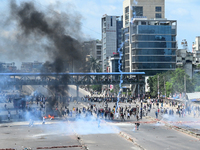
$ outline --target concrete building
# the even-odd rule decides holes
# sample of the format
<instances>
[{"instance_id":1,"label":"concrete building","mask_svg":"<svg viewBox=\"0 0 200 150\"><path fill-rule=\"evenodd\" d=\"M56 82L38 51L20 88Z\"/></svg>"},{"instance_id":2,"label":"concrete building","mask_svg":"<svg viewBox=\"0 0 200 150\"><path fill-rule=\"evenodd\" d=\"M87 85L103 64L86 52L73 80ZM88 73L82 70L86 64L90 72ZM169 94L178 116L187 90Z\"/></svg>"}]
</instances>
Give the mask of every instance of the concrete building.
<instances>
[{"instance_id":1,"label":"concrete building","mask_svg":"<svg viewBox=\"0 0 200 150\"><path fill-rule=\"evenodd\" d=\"M149 19L160 18L165 18L165 0L124 0L123 3L123 26L124 28L129 26L129 23L135 18L145 18Z\"/></svg>"},{"instance_id":2,"label":"concrete building","mask_svg":"<svg viewBox=\"0 0 200 150\"><path fill-rule=\"evenodd\" d=\"M123 21L122 23L122 18L118 16L112 16L104 15L101 19L102 38L102 49L103 47L102 56L102 66L103 72L107 72L108 70L109 63L108 61L109 57L113 56L113 53L116 53L121 44L122 29Z\"/></svg>"},{"instance_id":3,"label":"concrete building","mask_svg":"<svg viewBox=\"0 0 200 150\"><path fill-rule=\"evenodd\" d=\"M176 51L177 59L176 66L177 68L181 68L185 70L186 74L188 74L190 77L191 79L193 76L194 67L193 63L194 57L193 59L193 54L192 52L188 52L187 49L179 49Z\"/></svg>"},{"instance_id":4,"label":"concrete building","mask_svg":"<svg viewBox=\"0 0 200 150\"><path fill-rule=\"evenodd\" d=\"M177 46L176 42L177 28L177 22L174 20L169 20L165 19L165 5L164 0L148 0L150 1L142 0L133 1L131 0L124 0L123 6L124 20L123 29L124 33L123 37L125 43L123 49L123 72L145 72L146 76L151 76L161 72L171 70L175 70L176 66L176 52Z\"/></svg>"},{"instance_id":5,"label":"concrete building","mask_svg":"<svg viewBox=\"0 0 200 150\"><path fill-rule=\"evenodd\" d=\"M85 41L83 44L82 49L85 53L88 58L88 56L92 57L98 61L96 62L100 64L101 67L102 65L102 42L99 40L93 40L91 41Z\"/></svg>"},{"instance_id":6,"label":"concrete building","mask_svg":"<svg viewBox=\"0 0 200 150\"><path fill-rule=\"evenodd\" d=\"M2 66L1 65L1 70L4 72L16 72L17 70L17 68L14 62L10 63L0 63Z\"/></svg>"},{"instance_id":7,"label":"concrete building","mask_svg":"<svg viewBox=\"0 0 200 150\"><path fill-rule=\"evenodd\" d=\"M113 56L109 57L108 63L109 62L108 72L119 72L119 63L118 62L120 58L118 53L114 54Z\"/></svg>"},{"instance_id":8,"label":"concrete building","mask_svg":"<svg viewBox=\"0 0 200 150\"><path fill-rule=\"evenodd\" d=\"M145 76L152 76L158 73L161 73L170 70L176 70L176 52L177 46L176 42L177 28L177 20L167 20L165 17L165 0L124 0L123 5L123 43L124 41L123 51L122 68L123 72L145 72ZM138 96L145 92L144 87L126 85L127 88L131 89L133 95Z\"/></svg>"},{"instance_id":9,"label":"concrete building","mask_svg":"<svg viewBox=\"0 0 200 150\"><path fill-rule=\"evenodd\" d=\"M44 63L42 62L35 61L33 62L22 62L21 68L21 72L40 72L42 67Z\"/></svg>"},{"instance_id":10,"label":"concrete building","mask_svg":"<svg viewBox=\"0 0 200 150\"><path fill-rule=\"evenodd\" d=\"M192 51L195 59L194 62L197 66L198 65L200 64L200 36L198 36L195 38L195 42L193 44Z\"/></svg>"},{"instance_id":11,"label":"concrete building","mask_svg":"<svg viewBox=\"0 0 200 150\"><path fill-rule=\"evenodd\" d=\"M200 72L200 36L198 36L195 38L195 42L193 42L192 51L193 52L189 52L187 46L187 41L185 40L184 39L181 43L183 47L183 49L178 49L176 53L177 57L177 62L176 64L177 68L181 68L185 70L185 72L191 77L189 78L193 78L193 77L196 72Z\"/></svg>"}]
</instances>

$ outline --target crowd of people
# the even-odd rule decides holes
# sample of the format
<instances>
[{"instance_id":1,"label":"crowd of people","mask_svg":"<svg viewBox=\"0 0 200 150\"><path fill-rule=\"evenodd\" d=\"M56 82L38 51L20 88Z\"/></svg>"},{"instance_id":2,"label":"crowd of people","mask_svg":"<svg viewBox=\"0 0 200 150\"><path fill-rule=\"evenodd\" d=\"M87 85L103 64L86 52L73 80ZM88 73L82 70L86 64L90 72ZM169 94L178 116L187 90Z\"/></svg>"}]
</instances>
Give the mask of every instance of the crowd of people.
<instances>
[{"instance_id":1,"label":"crowd of people","mask_svg":"<svg viewBox=\"0 0 200 150\"><path fill-rule=\"evenodd\" d=\"M153 104L153 106L155 109L155 115L157 119L159 115L167 115L172 116L176 115L180 117L184 117L188 115L192 116L193 117L199 117L200 115L200 109L199 105L193 103L183 102L179 102L173 101L161 103L157 102L157 100L153 100L154 101L149 103ZM147 105L148 107L148 104Z\"/></svg>"},{"instance_id":2,"label":"crowd of people","mask_svg":"<svg viewBox=\"0 0 200 150\"><path fill-rule=\"evenodd\" d=\"M186 104L180 102L172 101L165 101L156 99L138 100L132 100L129 102L122 100L118 105L115 101L115 105L107 105L112 101L108 98L97 98L86 96L81 98L81 102L87 102L87 107L75 107L71 108L67 105L61 108L60 112L63 117L74 117L78 118L83 117L87 118L89 116L95 115L99 119L112 120L114 119L123 121L128 120L135 117L137 121L148 115L153 109L155 112L155 117L159 119L159 115L163 115L166 114L171 116L176 115L180 117L183 117L187 115L191 115L194 117L200 117L200 106L196 105L190 103ZM27 119L27 117L32 120L39 118L43 120L43 124L45 124L45 119L46 119L45 115L47 98L43 96L35 97L35 103L38 107L33 107L28 103L24 106L20 102L17 106L15 115L11 113L10 109L8 108L6 103L4 107L7 112L7 119L9 120L14 117L17 119ZM73 97L69 97L67 101L73 101ZM74 105L78 105L75 102ZM126 103L125 107L123 103ZM95 103L95 99L97 103ZM11 102L11 100L8 101Z\"/></svg>"}]
</instances>

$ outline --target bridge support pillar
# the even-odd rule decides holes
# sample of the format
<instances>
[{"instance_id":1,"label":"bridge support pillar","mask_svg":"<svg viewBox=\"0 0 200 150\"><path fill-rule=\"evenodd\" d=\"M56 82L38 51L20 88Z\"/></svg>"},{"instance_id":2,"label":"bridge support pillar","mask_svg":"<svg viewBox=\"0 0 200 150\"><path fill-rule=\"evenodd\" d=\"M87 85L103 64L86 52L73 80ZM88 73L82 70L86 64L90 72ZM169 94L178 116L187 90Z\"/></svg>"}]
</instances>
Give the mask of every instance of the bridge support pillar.
<instances>
[{"instance_id":1,"label":"bridge support pillar","mask_svg":"<svg viewBox=\"0 0 200 150\"><path fill-rule=\"evenodd\" d=\"M139 79L139 75L137 75L138 88L138 101L140 101L140 88Z\"/></svg>"},{"instance_id":2,"label":"bridge support pillar","mask_svg":"<svg viewBox=\"0 0 200 150\"><path fill-rule=\"evenodd\" d=\"M138 84L138 99L140 102L140 84Z\"/></svg>"},{"instance_id":3,"label":"bridge support pillar","mask_svg":"<svg viewBox=\"0 0 200 150\"><path fill-rule=\"evenodd\" d=\"M77 92L77 102L79 99L79 85L76 86L77 90L76 89Z\"/></svg>"}]
</instances>

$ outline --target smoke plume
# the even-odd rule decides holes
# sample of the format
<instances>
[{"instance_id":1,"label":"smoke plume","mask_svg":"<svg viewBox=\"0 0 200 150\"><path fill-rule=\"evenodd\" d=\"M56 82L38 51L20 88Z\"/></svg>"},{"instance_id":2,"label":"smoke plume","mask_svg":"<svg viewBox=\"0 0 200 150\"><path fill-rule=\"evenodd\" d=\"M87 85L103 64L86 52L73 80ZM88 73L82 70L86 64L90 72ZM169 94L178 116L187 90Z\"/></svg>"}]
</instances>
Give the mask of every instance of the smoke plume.
<instances>
[{"instance_id":1,"label":"smoke plume","mask_svg":"<svg viewBox=\"0 0 200 150\"><path fill-rule=\"evenodd\" d=\"M70 71L70 64L79 64L72 67L78 68L83 67L79 65L82 64L81 59L82 61L81 54L81 46L80 42L81 39L78 33L81 33L80 28L80 16L78 16L76 21L72 23L68 14L62 13L58 13L54 12L53 14L49 15L37 9L33 2L24 2L19 5L13 0L12 0L10 4L11 16L12 20L16 21L19 32L20 30L19 39L28 39L38 41L40 38L43 43L42 46L48 58L50 58L50 61L46 62L42 68L41 72L55 72L57 73ZM57 86L49 86L50 90L63 96L66 96L67 85L63 86L55 85ZM49 103L50 104L54 105L58 99L54 96ZM68 81L69 77L67 76L63 76L59 78L64 82ZM61 96L59 99L63 106L64 103ZM73 37L69 35L73 33ZM78 61L80 63L73 63ZM76 30L73 29L76 28Z\"/></svg>"},{"instance_id":2,"label":"smoke plume","mask_svg":"<svg viewBox=\"0 0 200 150\"><path fill-rule=\"evenodd\" d=\"M53 71L57 72L61 72L65 71L63 65L63 63L70 59L71 60L80 60L80 55L77 55L80 53L81 45L78 40L71 37L67 32L65 26L71 25L69 24L63 24L63 20L61 19L66 19L69 23L70 21L67 17L65 18L61 17L61 13L60 16L55 19L51 17L50 19L45 13L44 13L38 10L37 9L33 3L29 2L24 2L19 6L14 2L16 1L11 1L10 5L12 18L16 20L17 21L17 25L20 31L22 31L21 35L17 35L21 37L23 37L37 39L44 39L44 44L50 46L45 47L48 57L51 57L54 67L52 67ZM79 32L81 28L77 28L77 32ZM56 14L57 16L60 14Z\"/></svg>"}]
</instances>

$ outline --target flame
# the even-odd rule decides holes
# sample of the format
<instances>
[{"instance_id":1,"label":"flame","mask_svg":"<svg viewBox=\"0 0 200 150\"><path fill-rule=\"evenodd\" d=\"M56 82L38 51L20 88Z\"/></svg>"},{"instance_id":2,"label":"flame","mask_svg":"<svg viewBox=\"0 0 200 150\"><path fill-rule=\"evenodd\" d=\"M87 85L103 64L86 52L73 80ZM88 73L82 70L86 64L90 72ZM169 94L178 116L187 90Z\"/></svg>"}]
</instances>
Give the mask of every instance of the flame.
<instances>
[{"instance_id":1,"label":"flame","mask_svg":"<svg viewBox=\"0 0 200 150\"><path fill-rule=\"evenodd\" d=\"M45 119L49 118L50 119L54 119L54 116L48 115L48 117L46 116L44 116Z\"/></svg>"},{"instance_id":2,"label":"flame","mask_svg":"<svg viewBox=\"0 0 200 150\"><path fill-rule=\"evenodd\" d=\"M50 119L54 119L54 116L48 115L49 120Z\"/></svg>"}]
</instances>

